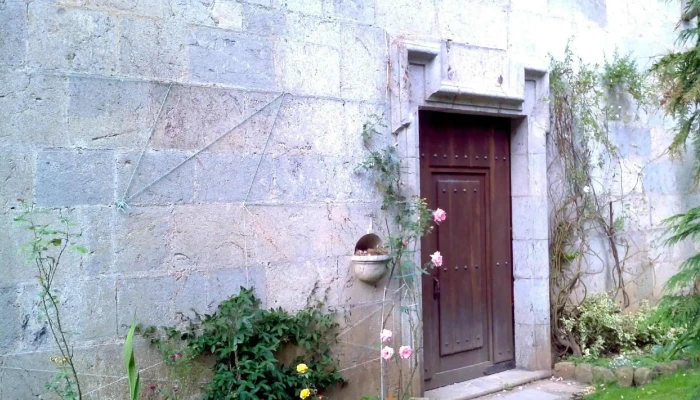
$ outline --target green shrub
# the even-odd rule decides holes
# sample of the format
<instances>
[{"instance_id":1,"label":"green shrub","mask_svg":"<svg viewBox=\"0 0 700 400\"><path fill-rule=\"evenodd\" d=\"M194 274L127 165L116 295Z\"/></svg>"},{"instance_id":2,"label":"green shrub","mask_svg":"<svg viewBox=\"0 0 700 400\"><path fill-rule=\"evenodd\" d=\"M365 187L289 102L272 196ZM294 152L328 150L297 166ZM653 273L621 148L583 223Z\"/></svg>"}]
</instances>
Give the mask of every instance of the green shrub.
<instances>
[{"instance_id":1,"label":"green shrub","mask_svg":"<svg viewBox=\"0 0 700 400\"><path fill-rule=\"evenodd\" d=\"M572 311L571 317L562 319L565 329L572 334L579 344L583 357L588 358L597 358L609 354L616 354L621 352L638 350L646 346L661 344L670 339L670 334L653 321L654 312L645 301L636 313L623 313L619 306L606 294L599 294L588 298Z\"/></svg>"},{"instance_id":2,"label":"green shrub","mask_svg":"<svg viewBox=\"0 0 700 400\"><path fill-rule=\"evenodd\" d=\"M221 303L213 315L198 316L185 332L167 327L163 335L157 336L154 328L149 328L145 334L163 352L166 364L171 365L186 375L191 374L192 368L186 367L200 356L214 356L213 378L205 385L202 398L208 400L247 399L285 399L298 398L302 389L309 389L313 398L325 389L344 382L338 371L337 361L332 355L330 345L335 342L337 325L332 314L323 313L318 307L309 307L293 315L281 309L262 310L259 301L250 289L241 288L240 293ZM297 365L302 363L308 365L308 371L301 373L296 370ZM184 387L179 387L179 394L183 395ZM280 361L290 354L288 362Z\"/></svg>"}]
</instances>

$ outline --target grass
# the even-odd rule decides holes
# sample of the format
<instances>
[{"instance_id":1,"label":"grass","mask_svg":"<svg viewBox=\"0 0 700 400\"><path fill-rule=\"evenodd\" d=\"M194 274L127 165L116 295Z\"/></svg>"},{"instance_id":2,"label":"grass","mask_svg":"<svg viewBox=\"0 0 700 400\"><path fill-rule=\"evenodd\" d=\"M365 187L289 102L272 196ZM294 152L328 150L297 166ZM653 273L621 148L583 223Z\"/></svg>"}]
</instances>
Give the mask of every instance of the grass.
<instances>
[{"instance_id":1,"label":"grass","mask_svg":"<svg viewBox=\"0 0 700 400\"><path fill-rule=\"evenodd\" d=\"M652 400L700 400L700 369L687 370L680 371L674 374L657 378L651 383L642 387L637 387L623 388L615 386L599 386L594 394L584 397L585 400L633 400L637 399Z\"/></svg>"}]
</instances>

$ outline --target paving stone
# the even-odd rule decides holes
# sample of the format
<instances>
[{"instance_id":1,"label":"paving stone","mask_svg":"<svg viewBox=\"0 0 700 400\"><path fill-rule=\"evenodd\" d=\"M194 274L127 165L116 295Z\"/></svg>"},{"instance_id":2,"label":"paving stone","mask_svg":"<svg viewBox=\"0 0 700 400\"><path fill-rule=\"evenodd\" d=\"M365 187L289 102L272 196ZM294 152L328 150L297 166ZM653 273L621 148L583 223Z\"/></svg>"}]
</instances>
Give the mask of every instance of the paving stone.
<instances>
[{"instance_id":1,"label":"paving stone","mask_svg":"<svg viewBox=\"0 0 700 400\"><path fill-rule=\"evenodd\" d=\"M572 362L559 362L554 365L554 376L559 377L565 379L572 379L574 376L574 372L576 365Z\"/></svg>"},{"instance_id":2,"label":"paving stone","mask_svg":"<svg viewBox=\"0 0 700 400\"><path fill-rule=\"evenodd\" d=\"M579 382L588 384L592 383L594 378L593 373L593 366L589 364L580 364L575 367L574 373L574 379Z\"/></svg>"},{"instance_id":3,"label":"paving stone","mask_svg":"<svg viewBox=\"0 0 700 400\"><path fill-rule=\"evenodd\" d=\"M59 150L46 150L39 153L37 157L36 177L36 201L39 206L53 207L70 206L84 204L112 204L114 192L114 155L112 151L102 150L77 151Z\"/></svg>"},{"instance_id":4,"label":"paving stone","mask_svg":"<svg viewBox=\"0 0 700 400\"><path fill-rule=\"evenodd\" d=\"M617 368L613 371L620 387L628 387L632 386L633 382L634 374L634 367L624 366L626 367L621 367Z\"/></svg>"},{"instance_id":5,"label":"paving stone","mask_svg":"<svg viewBox=\"0 0 700 400\"><path fill-rule=\"evenodd\" d=\"M131 152L119 154L117 162L117 192L120 200L126 200L129 205L160 205L190 203L194 200L194 182L195 160L188 161L181 165L189 156L179 152L145 152L141 158L141 152ZM149 188L142 192L144 188L152 184ZM125 196L125 192L129 186L129 191ZM170 171L180 165L176 170Z\"/></svg>"},{"instance_id":6,"label":"paving stone","mask_svg":"<svg viewBox=\"0 0 700 400\"><path fill-rule=\"evenodd\" d=\"M635 386L641 386L645 385L649 383L653 380L654 376L653 370L649 368L642 367L640 368L636 368L634 374L634 382Z\"/></svg>"},{"instance_id":7,"label":"paving stone","mask_svg":"<svg viewBox=\"0 0 700 400\"><path fill-rule=\"evenodd\" d=\"M44 2L34 2L29 5L27 59L29 65L40 68L70 70L79 72L112 74L116 72L116 64L118 47L117 28L116 18L110 15L96 12L74 9L67 9Z\"/></svg>"},{"instance_id":8,"label":"paving stone","mask_svg":"<svg viewBox=\"0 0 700 400\"><path fill-rule=\"evenodd\" d=\"M68 84L69 97L68 113L70 117L68 132L71 144L83 148L141 148L146 145L146 141L167 91L167 86L141 82L71 77Z\"/></svg>"},{"instance_id":9,"label":"paving stone","mask_svg":"<svg viewBox=\"0 0 700 400\"><path fill-rule=\"evenodd\" d=\"M280 51L277 60L282 72L282 82L284 89L293 93L329 96L338 96L340 92L340 52L335 48L288 40L282 40L279 44Z\"/></svg>"},{"instance_id":10,"label":"paving stone","mask_svg":"<svg viewBox=\"0 0 700 400\"><path fill-rule=\"evenodd\" d=\"M275 70L273 56L273 41L270 39L231 32L200 28L191 32L191 39L189 45L189 69L191 79L196 82L217 83L232 85L253 89L275 89Z\"/></svg>"},{"instance_id":11,"label":"paving stone","mask_svg":"<svg viewBox=\"0 0 700 400\"><path fill-rule=\"evenodd\" d=\"M0 26L3 26L3 35L0 35L0 65L20 65L25 62L26 44L27 28L26 24L27 18L26 19L27 10L26 5L20 1L7 1L0 4Z\"/></svg>"},{"instance_id":12,"label":"paving stone","mask_svg":"<svg viewBox=\"0 0 700 400\"><path fill-rule=\"evenodd\" d=\"M181 80L184 76L187 66L187 38L185 27L173 24L143 19L133 19L123 18L120 22L119 55L120 73L128 75L173 80ZM215 4L232 4L218 2Z\"/></svg>"}]
</instances>

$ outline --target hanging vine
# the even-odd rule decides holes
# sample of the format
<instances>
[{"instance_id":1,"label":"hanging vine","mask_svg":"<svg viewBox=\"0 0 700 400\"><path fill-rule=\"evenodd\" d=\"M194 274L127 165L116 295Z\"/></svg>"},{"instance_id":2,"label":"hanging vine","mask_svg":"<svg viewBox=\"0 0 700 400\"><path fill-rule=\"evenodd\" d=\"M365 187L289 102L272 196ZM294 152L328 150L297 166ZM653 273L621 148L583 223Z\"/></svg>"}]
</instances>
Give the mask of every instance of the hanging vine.
<instances>
[{"instance_id":1,"label":"hanging vine","mask_svg":"<svg viewBox=\"0 0 700 400\"><path fill-rule=\"evenodd\" d=\"M571 49L567 47L563 62L552 59L550 69L550 100L552 124L548 145L553 161L549 166L550 238L550 278L551 318L553 342L561 354L571 353L580 357L584 351L578 338L561 321L565 319L575 319L587 292L585 277L610 271L613 284L611 297L619 299L623 308L631 304L627 290L628 278L634 278L626 263L637 254L626 231L629 215L626 205L631 193L622 182L622 164L618 149L611 139L611 130L617 125L618 129L635 121L651 102L651 92L647 77L637 71L637 66L630 56L621 56L616 52L611 60L607 60L602 68L575 60ZM600 270L592 269L592 261L599 261L604 267ZM633 186L639 185L639 175Z\"/></svg>"}]
</instances>

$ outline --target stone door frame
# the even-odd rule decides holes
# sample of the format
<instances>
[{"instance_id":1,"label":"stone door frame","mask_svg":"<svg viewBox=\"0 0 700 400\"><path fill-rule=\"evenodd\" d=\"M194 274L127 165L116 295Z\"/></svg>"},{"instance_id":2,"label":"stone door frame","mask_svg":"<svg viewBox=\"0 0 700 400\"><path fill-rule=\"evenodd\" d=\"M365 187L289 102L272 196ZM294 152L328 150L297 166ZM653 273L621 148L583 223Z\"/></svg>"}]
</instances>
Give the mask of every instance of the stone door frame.
<instances>
[{"instance_id":1,"label":"stone door frame","mask_svg":"<svg viewBox=\"0 0 700 400\"><path fill-rule=\"evenodd\" d=\"M420 182L418 144L418 109L426 109L447 112L500 116L511 119L511 172L514 328L516 368L528 370L551 370L551 361L549 279L547 183L546 166L546 133L549 121L547 69L526 67L508 57L504 51L496 51L500 64L494 80L494 62L477 62L492 56L494 50L462 45L460 56L450 55L450 42L443 42L394 39L390 45L390 81L391 131L396 137L406 179L403 183L408 193L420 195ZM422 388L423 375L420 367L420 384ZM420 264L420 249L416 259ZM421 366L423 358L419 353Z\"/></svg>"}]
</instances>

